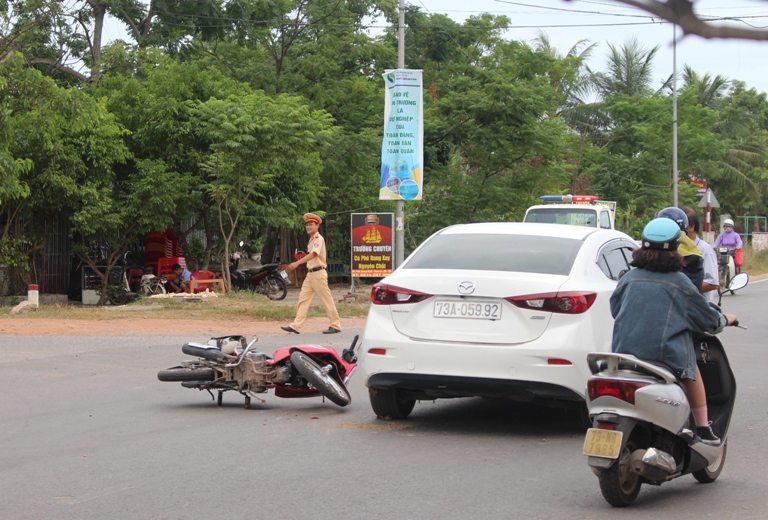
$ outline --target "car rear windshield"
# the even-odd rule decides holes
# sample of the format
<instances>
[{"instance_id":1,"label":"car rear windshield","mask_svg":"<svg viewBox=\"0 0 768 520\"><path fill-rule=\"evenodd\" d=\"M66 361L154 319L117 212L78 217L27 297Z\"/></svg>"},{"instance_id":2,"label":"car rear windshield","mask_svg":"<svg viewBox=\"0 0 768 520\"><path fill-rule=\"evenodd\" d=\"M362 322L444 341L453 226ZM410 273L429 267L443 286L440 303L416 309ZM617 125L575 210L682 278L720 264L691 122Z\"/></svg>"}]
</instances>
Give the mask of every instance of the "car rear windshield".
<instances>
[{"instance_id":1,"label":"car rear windshield","mask_svg":"<svg viewBox=\"0 0 768 520\"><path fill-rule=\"evenodd\" d=\"M499 234L441 234L431 238L427 243L410 257L403 267L407 269L443 269L480 270L567 275L570 271L578 251L582 244L582 240L538 236Z\"/></svg>"},{"instance_id":2,"label":"car rear windshield","mask_svg":"<svg viewBox=\"0 0 768 520\"><path fill-rule=\"evenodd\" d=\"M545 208L531 209L527 214L525 218L525 222L550 223L577 225L592 227L597 227L597 216L595 210L585 210L575 207L574 209L552 208Z\"/></svg>"}]
</instances>

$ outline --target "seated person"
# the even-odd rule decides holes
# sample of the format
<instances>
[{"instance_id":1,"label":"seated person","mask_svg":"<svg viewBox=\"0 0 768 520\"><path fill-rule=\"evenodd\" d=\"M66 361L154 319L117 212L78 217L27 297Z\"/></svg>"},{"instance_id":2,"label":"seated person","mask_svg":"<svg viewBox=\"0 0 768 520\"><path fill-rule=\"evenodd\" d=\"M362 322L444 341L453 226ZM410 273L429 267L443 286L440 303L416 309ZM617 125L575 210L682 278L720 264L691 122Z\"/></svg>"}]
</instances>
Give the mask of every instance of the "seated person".
<instances>
[{"instance_id":1,"label":"seated person","mask_svg":"<svg viewBox=\"0 0 768 520\"><path fill-rule=\"evenodd\" d=\"M191 281L192 279L190 271L180 266L181 265L177 263L172 265L171 269L176 276L176 280L169 280L167 283L169 292L178 293L184 292L188 293L192 293L192 286Z\"/></svg>"}]
</instances>

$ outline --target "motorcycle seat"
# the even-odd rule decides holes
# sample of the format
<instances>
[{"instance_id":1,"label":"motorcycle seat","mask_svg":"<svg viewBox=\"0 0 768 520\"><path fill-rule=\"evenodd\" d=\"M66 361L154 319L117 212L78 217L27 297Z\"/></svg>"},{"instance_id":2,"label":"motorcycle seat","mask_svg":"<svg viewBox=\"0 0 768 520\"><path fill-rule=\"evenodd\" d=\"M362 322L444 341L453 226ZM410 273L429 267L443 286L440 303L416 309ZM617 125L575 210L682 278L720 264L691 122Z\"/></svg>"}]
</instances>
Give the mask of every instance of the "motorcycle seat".
<instances>
[{"instance_id":1,"label":"motorcycle seat","mask_svg":"<svg viewBox=\"0 0 768 520\"><path fill-rule=\"evenodd\" d=\"M251 274L256 274L260 273L264 271L269 271L278 269L279 264L275 263L266 264L249 268L248 271Z\"/></svg>"},{"instance_id":2,"label":"motorcycle seat","mask_svg":"<svg viewBox=\"0 0 768 520\"><path fill-rule=\"evenodd\" d=\"M639 364L628 361L620 361L618 364L618 370L635 372L640 374L658 378L660 376ZM672 374L675 378L678 385L681 383L679 375L665 364L653 361L644 360L643 362L656 366L665 370ZM597 365L601 371L607 369L609 363L605 360L599 360Z\"/></svg>"}]
</instances>

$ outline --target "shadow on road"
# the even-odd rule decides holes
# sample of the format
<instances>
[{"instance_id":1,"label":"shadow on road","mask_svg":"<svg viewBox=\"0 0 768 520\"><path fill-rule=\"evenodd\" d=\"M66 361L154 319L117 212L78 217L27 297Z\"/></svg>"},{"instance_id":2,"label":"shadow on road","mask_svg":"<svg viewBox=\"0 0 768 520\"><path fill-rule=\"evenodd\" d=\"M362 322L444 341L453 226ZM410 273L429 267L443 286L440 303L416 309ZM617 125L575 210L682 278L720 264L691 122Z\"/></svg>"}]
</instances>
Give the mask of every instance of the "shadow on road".
<instances>
[{"instance_id":1,"label":"shadow on road","mask_svg":"<svg viewBox=\"0 0 768 520\"><path fill-rule=\"evenodd\" d=\"M407 423L411 429L422 430L426 432L437 431L454 434L473 434L482 433L490 435L521 435L571 436L584 434L585 428L582 424L580 413L575 406L569 409L538 406L501 399L463 398L452 400L439 400L434 403L430 402L418 403L409 418L400 422Z\"/></svg>"}]
</instances>

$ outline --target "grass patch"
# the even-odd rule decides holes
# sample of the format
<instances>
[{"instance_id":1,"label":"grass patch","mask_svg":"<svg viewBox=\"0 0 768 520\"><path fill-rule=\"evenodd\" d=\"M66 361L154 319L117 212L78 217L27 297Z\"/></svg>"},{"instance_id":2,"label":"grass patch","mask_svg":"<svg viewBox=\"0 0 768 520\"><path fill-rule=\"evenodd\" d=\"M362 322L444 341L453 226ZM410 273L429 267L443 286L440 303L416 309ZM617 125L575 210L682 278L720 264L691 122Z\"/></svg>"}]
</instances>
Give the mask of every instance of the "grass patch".
<instances>
[{"instance_id":1,"label":"grass patch","mask_svg":"<svg viewBox=\"0 0 768 520\"><path fill-rule=\"evenodd\" d=\"M106 320L143 318L230 321L291 321L295 316L295 304L283 302L273 302L265 296L246 292L237 292L199 301L184 301L180 299L150 298L141 298L119 310L107 307L71 305L41 305L37 312L18 315L10 315L11 306L0 307L0 317L34 319ZM341 317L365 317L368 311L369 303L337 303L336 307ZM324 309L319 302L310 307L308 317L326 317Z\"/></svg>"},{"instance_id":2,"label":"grass patch","mask_svg":"<svg viewBox=\"0 0 768 520\"><path fill-rule=\"evenodd\" d=\"M755 251L750 247L743 248L744 264L741 269L742 272L746 272L752 276L768 273L768 250L759 251Z\"/></svg>"}]
</instances>

